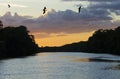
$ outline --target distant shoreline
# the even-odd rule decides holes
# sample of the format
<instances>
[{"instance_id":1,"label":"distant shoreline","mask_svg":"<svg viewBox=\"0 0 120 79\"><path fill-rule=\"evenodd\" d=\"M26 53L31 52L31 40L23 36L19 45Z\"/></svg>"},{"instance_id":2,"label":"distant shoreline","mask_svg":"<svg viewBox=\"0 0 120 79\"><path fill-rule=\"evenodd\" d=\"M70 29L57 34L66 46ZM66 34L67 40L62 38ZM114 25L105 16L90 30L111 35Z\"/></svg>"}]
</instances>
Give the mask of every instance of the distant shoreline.
<instances>
[{"instance_id":1,"label":"distant shoreline","mask_svg":"<svg viewBox=\"0 0 120 79\"><path fill-rule=\"evenodd\" d=\"M7 27L3 29L0 29L0 59L6 59L13 58L24 57L34 55L38 53L39 52L69 52L79 52L90 53L101 54L105 54L120 55L120 27L115 28L114 30L110 29L103 30L103 29L98 30L94 32L94 34L90 37L89 37L88 41L81 41L77 43L68 44L58 47L38 47L38 46L35 42L34 37L33 35L29 35L28 32L27 28L24 26L21 26L17 27Z\"/></svg>"},{"instance_id":2,"label":"distant shoreline","mask_svg":"<svg viewBox=\"0 0 120 79\"><path fill-rule=\"evenodd\" d=\"M96 53L97 55L97 53L101 54L99 53L105 54L120 55L120 26L114 29L100 29L94 32L92 36L90 37L89 37L88 41L81 41L76 43L68 44L58 47L41 47L40 46L39 51L44 52L79 52Z\"/></svg>"}]
</instances>

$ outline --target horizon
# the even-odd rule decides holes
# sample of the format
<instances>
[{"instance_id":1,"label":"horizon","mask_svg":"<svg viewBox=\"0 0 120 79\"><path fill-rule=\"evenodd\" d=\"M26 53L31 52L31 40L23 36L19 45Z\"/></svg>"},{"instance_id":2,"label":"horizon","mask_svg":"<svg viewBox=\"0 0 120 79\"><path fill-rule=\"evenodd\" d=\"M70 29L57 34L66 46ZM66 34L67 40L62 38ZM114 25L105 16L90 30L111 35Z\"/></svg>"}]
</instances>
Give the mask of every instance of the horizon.
<instances>
[{"instance_id":1,"label":"horizon","mask_svg":"<svg viewBox=\"0 0 120 79\"><path fill-rule=\"evenodd\" d=\"M40 46L59 46L76 42L85 41L93 34L93 32L99 29L106 29L115 28L120 25L120 7L118 6L120 3L120 1L118 0L112 1L114 0L82 0L84 1L78 0L55 0L51 1L47 0L42 1L34 0L29 1L19 0L8 0L10 1L5 0L1 0L0 3L0 11L1 9L0 15L0 19L3 23L5 27L10 26L14 26L25 25L31 33L32 34L35 36L36 43ZM44 8L45 5L47 8L47 13L43 15L42 13L42 9ZM81 6L82 6L81 11L82 12L78 13L78 7ZM9 3L11 6L12 7L8 8L7 4L8 6Z\"/></svg>"}]
</instances>

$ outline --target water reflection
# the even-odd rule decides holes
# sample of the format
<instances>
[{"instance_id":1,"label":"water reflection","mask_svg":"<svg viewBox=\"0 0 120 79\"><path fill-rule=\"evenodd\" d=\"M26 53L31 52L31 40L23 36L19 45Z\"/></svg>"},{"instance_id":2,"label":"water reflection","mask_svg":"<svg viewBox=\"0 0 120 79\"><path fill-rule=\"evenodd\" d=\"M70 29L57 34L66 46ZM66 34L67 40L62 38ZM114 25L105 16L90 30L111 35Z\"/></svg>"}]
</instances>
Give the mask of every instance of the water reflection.
<instances>
[{"instance_id":1,"label":"water reflection","mask_svg":"<svg viewBox=\"0 0 120 79\"><path fill-rule=\"evenodd\" d=\"M72 61L79 62L113 62L120 63L120 60L113 60L107 59L95 58L78 58L80 59L76 59Z\"/></svg>"},{"instance_id":2,"label":"water reflection","mask_svg":"<svg viewBox=\"0 0 120 79\"><path fill-rule=\"evenodd\" d=\"M117 65L104 68L104 70L120 70L120 64Z\"/></svg>"},{"instance_id":3,"label":"water reflection","mask_svg":"<svg viewBox=\"0 0 120 79\"><path fill-rule=\"evenodd\" d=\"M37 54L35 55L37 56L48 56L48 53L39 53Z\"/></svg>"},{"instance_id":4,"label":"water reflection","mask_svg":"<svg viewBox=\"0 0 120 79\"><path fill-rule=\"evenodd\" d=\"M119 79L120 71L120 57L116 58L116 56L103 55L93 54L75 53L41 53L36 56L32 56L25 58L19 58L8 60L4 60L0 62L0 79Z\"/></svg>"}]
</instances>

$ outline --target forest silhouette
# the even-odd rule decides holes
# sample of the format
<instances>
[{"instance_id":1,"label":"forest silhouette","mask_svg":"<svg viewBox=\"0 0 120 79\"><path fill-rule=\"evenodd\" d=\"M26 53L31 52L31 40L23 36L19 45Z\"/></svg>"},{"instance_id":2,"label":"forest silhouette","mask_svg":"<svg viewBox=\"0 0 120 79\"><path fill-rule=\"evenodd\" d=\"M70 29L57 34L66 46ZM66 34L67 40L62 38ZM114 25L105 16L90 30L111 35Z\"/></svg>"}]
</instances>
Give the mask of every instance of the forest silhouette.
<instances>
[{"instance_id":1,"label":"forest silhouette","mask_svg":"<svg viewBox=\"0 0 120 79\"><path fill-rule=\"evenodd\" d=\"M36 54L34 53L38 52L39 47L38 46L35 42L34 37L33 35L29 35L29 32L25 26L14 27L10 26L11 27L7 27L0 29L0 56L1 60L3 58L8 58L19 57L31 55Z\"/></svg>"},{"instance_id":2,"label":"forest silhouette","mask_svg":"<svg viewBox=\"0 0 120 79\"><path fill-rule=\"evenodd\" d=\"M92 36L88 38L88 41L81 41L77 43L68 44L58 47L40 47L36 44L34 39L35 39L33 35L30 35L30 34L26 27L21 25L22 26L17 27L13 27L11 26L3 28L1 26L0 33L0 59L11 58L17 57L21 57L25 56L34 55L39 52L79 52L96 53L106 53L111 54L120 55L120 26L114 29L100 29L94 32Z\"/></svg>"},{"instance_id":3,"label":"forest silhouette","mask_svg":"<svg viewBox=\"0 0 120 79\"><path fill-rule=\"evenodd\" d=\"M106 53L111 54L120 55L120 26L114 29L100 29L94 32L92 36L88 38L88 39L87 41L83 41L76 43L68 44L58 47L42 47L41 46L40 51L47 52L57 52L55 51L60 52L80 52L95 53Z\"/></svg>"}]
</instances>

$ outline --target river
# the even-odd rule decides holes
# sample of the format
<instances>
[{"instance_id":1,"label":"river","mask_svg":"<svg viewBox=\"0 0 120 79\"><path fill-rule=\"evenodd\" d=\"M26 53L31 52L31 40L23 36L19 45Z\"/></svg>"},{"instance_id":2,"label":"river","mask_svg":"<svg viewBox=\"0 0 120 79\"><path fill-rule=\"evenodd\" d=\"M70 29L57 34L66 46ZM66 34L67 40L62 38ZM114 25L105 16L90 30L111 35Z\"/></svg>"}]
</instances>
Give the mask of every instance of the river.
<instances>
[{"instance_id":1,"label":"river","mask_svg":"<svg viewBox=\"0 0 120 79\"><path fill-rule=\"evenodd\" d=\"M0 79L120 79L120 57L118 56L111 55L107 54L91 54L79 52L78 53L72 52L71 53L67 52L59 52L51 53L53 52L48 53L44 52L45 53L39 53L35 56L30 56L23 58L17 58L5 60L1 60L0 63Z\"/></svg>"}]
</instances>

